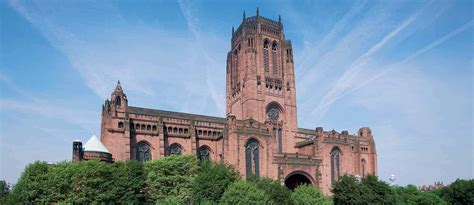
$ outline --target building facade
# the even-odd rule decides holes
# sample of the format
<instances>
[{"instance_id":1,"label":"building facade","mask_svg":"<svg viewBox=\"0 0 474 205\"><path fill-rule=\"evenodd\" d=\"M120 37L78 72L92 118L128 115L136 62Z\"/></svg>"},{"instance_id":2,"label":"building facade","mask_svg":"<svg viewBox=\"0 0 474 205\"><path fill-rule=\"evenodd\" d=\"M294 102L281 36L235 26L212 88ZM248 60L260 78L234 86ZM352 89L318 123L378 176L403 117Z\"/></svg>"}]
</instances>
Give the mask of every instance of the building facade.
<instances>
[{"instance_id":1,"label":"building facade","mask_svg":"<svg viewBox=\"0 0 474 205\"><path fill-rule=\"evenodd\" d=\"M375 144L370 129L366 127L360 128L355 136L346 132L326 131L319 127L312 129L299 128L297 122L297 110L293 54L291 41L286 40L281 19L276 21L260 16L258 10L256 16L248 17L244 14L242 23L236 30L232 29L231 47L227 55L226 82L226 117L216 117L129 106L127 98L119 82L111 95L111 100L106 100L102 108L101 141L116 160L145 160L158 159L171 154L188 154L195 155L200 159L207 159L231 165L245 177L252 175L278 180L291 188L303 183L309 183L320 188L328 196L333 183L342 175L349 174L363 176L377 174L377 161Z\"/></svg>"}]
</instances>

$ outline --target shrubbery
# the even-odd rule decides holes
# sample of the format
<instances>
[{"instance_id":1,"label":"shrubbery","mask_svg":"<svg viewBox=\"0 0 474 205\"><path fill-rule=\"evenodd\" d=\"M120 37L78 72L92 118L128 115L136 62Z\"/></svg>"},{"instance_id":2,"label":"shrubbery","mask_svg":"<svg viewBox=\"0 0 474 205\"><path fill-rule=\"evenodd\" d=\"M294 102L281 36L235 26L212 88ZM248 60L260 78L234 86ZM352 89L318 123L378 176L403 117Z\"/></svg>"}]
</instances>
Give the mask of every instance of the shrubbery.
<instances>
[{"instance_id":1,"label":"shrubbery","mask_svg":"<svg viewBox=\"0 0 474 205\"><path fill-rule=\"evenodd\" d=\"M253 178L243 182L237 172L230 167L225 165L206 161L200 162L193 156L182 156L175 155L142 163L136 161L118 162L109 164L94 160L78 162L64 162L49 166L46 162L35 162L26 167L17 184L11 189L4 181L0 181L0 204L45 204L49 203L66 204L220 204L331 204L331 200L327 199L316 187L304 185L298 187L293 191L289 190L278 181ZM333 188L333 204L474 204L474 180L458 180L449 186L438 190L427 192L422 192L412 185L404 187L391 186L374 176L368 176L359 182L354 176L342 176Z\"/></svg>"}]
</instances>

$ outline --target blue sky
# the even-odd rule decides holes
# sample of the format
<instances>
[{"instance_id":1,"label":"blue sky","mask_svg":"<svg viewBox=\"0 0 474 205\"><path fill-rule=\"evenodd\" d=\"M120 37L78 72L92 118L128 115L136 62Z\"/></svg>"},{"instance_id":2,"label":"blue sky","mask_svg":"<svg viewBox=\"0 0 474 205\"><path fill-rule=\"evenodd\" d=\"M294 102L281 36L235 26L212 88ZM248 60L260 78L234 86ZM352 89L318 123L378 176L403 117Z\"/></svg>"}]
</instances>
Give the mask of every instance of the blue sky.
<instances>
[{"instance_id":1,"label":"blue sky","mask_svg":"<svg viewBox=\"0 0 474 205\"><path fill-rule=\"evenodd\" d=\"M473 1L243 1L235 2L213 1L64 1L0 1L0 178L14 184L26 165L36 160L55 162L71 159L71 146L74 139L86 140L93 134L100 134L100 115L102 102L109 97L119 79L129 99L129 105L219 116L225 116L225 71L226 53L230 46L231 28L241 22L243 9L250 17L259 5L261 15L275 19L281 14L287 39L291 40L294 48L299 126L313 129L321 125L326 130L348 131L354 134L360 127L367 126L372 128L377 146L379 176L386 181L391 174L396 174L398 184L430 184L436 181L451 182L457 178L473 178L474 151L473 146L473 31Z\"/></svg>"}]
</instances>

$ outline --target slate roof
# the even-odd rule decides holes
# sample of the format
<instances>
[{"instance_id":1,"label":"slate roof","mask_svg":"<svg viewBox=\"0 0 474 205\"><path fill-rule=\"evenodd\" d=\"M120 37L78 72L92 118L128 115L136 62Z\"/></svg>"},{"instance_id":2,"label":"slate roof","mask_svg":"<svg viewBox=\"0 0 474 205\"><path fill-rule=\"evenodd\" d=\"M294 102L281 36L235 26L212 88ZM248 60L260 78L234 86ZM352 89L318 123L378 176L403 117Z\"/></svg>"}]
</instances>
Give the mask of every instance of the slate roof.
<instances>
[{"instance_id":1,"label":"slate roof","mask_svg":"<svg viewBox=\"0 0 474 205\"><path fill-rule=\"evenodd\" d=\"M172 117L184 119L192 119L200 121L210 122L221 123L226 123L226 118L217 117L194 114L178 112L169 111L154 109L144 108L129 106L128 109L129 113L136 114L154 116L168 117Z\"/></svg>"}]
</instances>

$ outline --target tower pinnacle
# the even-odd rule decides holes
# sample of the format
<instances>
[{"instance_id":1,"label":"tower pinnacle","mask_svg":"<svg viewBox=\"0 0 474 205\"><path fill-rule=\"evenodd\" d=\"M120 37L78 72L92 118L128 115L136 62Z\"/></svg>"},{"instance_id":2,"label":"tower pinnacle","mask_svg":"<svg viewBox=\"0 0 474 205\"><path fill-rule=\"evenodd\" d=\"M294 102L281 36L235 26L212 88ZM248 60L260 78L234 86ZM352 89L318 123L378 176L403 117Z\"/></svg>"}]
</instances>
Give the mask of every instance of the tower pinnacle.
<instances>
[{"instance_id":1,"label":"tower pinnacle","mask_svg":"<svg viewBox=\"0 0 474 205\"><path fill-rule=\"evenodd\" d=\"M246 17L245 10L243 12L243 21L245 21Z\"/></svg>"},{"instance_id":2,"label":"tower pinnacle","mask_svg":"<svg viewBox=\"0 0 474 205\"><path fill-rule=\"evenodd\" d=\"M258 18L259 14L259 7L257 7L256 15Z\"/></svg>"}]
</instances>

